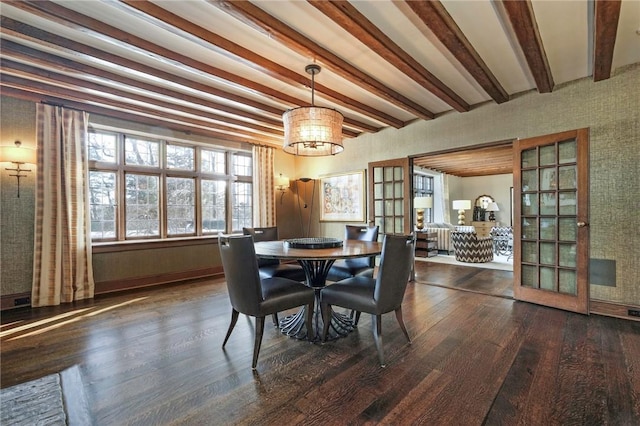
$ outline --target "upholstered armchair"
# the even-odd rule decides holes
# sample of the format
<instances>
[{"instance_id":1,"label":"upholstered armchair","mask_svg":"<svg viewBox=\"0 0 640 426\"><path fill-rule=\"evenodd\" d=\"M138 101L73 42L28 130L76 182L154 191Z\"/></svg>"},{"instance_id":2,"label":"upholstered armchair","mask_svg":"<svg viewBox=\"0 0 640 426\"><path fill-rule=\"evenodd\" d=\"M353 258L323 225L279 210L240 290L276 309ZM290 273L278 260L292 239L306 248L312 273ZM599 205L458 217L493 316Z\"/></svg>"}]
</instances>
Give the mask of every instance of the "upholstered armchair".
<instances>
[{"instance_id":1,"label":"upholstered armchair","mask_svg":"<svg viewBox=\"0 0 640 426\"><path fill-rule=\"evenodd\" d=\"M474 263L480 263L493 261L493 243L491 237L478 237L475 232L465 232L453 231L451 234L451 238L456 260L461 262Z\"/></svg>"},{"instance_id":2,"label":"upholstered armchair","mask_svg":"<svg viewBox=\"0 0 640 426\"><path fill-rule=\"evenodd\" d=\"M511 227L493 227L490 232L490 237L491 235L493 241L494 253L498 255L508 256L509 259L513 254L513 231Z\"/></svg>"}]
</instances>

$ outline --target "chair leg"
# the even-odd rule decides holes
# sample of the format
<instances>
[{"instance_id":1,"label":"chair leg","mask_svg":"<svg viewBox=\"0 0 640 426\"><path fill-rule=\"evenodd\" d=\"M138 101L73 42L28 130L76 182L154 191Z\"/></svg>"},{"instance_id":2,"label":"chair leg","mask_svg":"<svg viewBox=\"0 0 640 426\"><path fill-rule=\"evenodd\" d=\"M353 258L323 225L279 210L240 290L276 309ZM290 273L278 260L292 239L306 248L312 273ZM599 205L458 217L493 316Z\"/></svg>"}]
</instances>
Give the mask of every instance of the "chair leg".
<instances>
[{"instance_id":1,"label":"chair leg","mask_svg":"<svg viewBox=\"0 0 640 426\"><path fill-rule=\"evenodd\" d=\"M408 333L403 320L402 308L400 306L399 308L395 310L396 318L399 324L399 325L403 332L409 343L411 343L411 340Z\"/></svg>"},{"instance_id":2,"label":"chair leg","mask_svg":"<svg viewBox=\"0 0 640 426\"><path fill-rule=\"evenodd\" d=\"M231 322L230 324L222 346L224 348L237 322L239 316L239 312L234 309L232 309L232 313Z\"/></svg>"},{"instance_id":3,"label":"chair leg","mask_svg":"<svg viewBox=\"0 0 640 426\"><path fill-rule=\"evenodd\" d=\"M278 315L279 314L276 313L272 314L273 325L277 328L279 328L279 322Z\"/></svg>"},{"instance_id":4,"label":"chair leg","mask_svg":"<svg viewBox=\"0 0 640 426\"><path fill-rule=\"evenodd\" d=\"M383 350L382 347L381 324L381 315L372 315L373 336L378 355L379 360L381 367L385 367Z\"/></svg>"},{"instance_id":5,"label":"chair leg","mask_svg":"<svg viewBox=\"0 0 640 426\"><path fill-rule=\"evenodd\" d=\"M327 335L331 320L331 305L322 302L321 306L321 310L323 322L322 341L322 342L326 342Z\"/></svg>"},{"instance_id":6,"label":"chair leg","mask_svg":"<svg viewBox=\"0 0 640 426\"><path fill-rule=\"evenodd\" d=\"M355 310L354 326L356 326L358 325L361 313L362 312L356 311Z\"/></svg>"},{"instance_id":7,"label":"chair leg","mask_svg":"<svg viewBox=\"0 0 640 426\"><path fill-rule=\"evenodd\" d=\"M310 341L314 341L316 337L314 334L313 326L314 306L314 302L311 302L311 303L307 305L306 318L307 336L307 340Z\"/></svg>"},{"instance_id":8,"label":"chair leg","mask_svg":"<svg viewBox=\"0 0 640 426\"><path fill-rule=\"evenodd\" d=\"M254 351L253 355L252 368L254 371L256 368L257 362L260 349L264 329L265 317L256 317L255 336Z\"/></svg>"}]
</instances>

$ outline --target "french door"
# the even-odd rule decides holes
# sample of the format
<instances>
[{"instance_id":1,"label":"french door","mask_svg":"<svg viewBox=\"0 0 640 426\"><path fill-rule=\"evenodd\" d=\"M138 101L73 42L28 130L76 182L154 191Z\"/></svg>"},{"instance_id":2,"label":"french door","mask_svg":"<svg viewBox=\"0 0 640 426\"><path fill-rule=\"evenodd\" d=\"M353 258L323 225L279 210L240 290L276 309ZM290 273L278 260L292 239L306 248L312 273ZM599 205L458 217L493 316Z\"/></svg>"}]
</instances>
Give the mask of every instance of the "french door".
<instances>
[{"instance_id":1,"label":"french door","mask_svg":"<svg viewBox=\"0 0 640 426\"><path fill-rule=\"evenodd\" d=\"M369 188L369 222L379 226L380 234L407 234L413 231L410 206L411 182L409 161L408 157L399 159L368 163Z\"/></svg>"},{"instance_id":2,"label":"french door","mask_svg":"<svg viewBox=\"0 0 640 426\"><path fill-rule=\"evenodd\" d=\"M589 249L588 202L589 190L588 145L589 141L588 128L520 140L514 142L514 205L515 209L514 238L514 299L587 314L589 310L589 290L588 277Z\"/></svg>"}]
</instances>

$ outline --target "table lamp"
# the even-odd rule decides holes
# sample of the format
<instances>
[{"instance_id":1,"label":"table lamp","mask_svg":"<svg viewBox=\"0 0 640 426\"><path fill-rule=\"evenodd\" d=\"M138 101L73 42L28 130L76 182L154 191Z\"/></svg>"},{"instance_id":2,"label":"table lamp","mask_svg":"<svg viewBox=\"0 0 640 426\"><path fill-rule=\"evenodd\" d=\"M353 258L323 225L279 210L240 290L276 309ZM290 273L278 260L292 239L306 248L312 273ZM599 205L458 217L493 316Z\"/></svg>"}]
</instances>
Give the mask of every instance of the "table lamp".
<instances>
[{"instance_id":1,"label":"table lamp","mask_svg":"<svg viewBox=\"0 0 640 426\"><path fill-rule=\"evenodd\" d=\"M453 209L456 209L458 212L458 225L464 225L465 223L465 210L467 210L471 209L471 201L469 200L454 200L453 203Z\"/></svg>"},{"instance_id":2,"label":"table lamp","mask_svg":"<svg viewBox=\"0 0 640 426\"><path fill-rule=\"evenodd\" d=\"M431 197L414 197L414 207L416 210L416 228L421 231L424 227L424 209L428 208L432 208L433 205Z\"/></svg>"},{"instance_id":3,"label":"table lamp","mask_svg":"<svg viewBox=\"0 0 640 426\"><path fill-rule=\"evenodd\" d=\"M489 221L495 221L495 216L494 212L499 211L499 209L497 203L493 202L490 202L485 210L490 212L489 219Z\"/></svg>"}]
</instances>

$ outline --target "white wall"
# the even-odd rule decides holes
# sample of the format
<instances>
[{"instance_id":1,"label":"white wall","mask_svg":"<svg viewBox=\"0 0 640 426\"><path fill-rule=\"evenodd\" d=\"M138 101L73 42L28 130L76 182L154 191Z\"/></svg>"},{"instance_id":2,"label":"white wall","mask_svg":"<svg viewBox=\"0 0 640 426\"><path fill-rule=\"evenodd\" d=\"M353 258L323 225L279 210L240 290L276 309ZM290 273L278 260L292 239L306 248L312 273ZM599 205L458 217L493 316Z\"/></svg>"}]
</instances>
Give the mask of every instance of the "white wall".
<instances>
[{"instance_id":1,"label":"white wall","mask_svg":"<svg viewBox=\"0 0 640 426\"><path fill-rule=\"evenodd\" d=\"M495 212L496 220L500 222L500 225L507 226L511 225L510 208L510 189L513 185L513 174L503 174L500 175L461 178L462 193L463 195L462 199L470 199L473 207L476 198L482 195L488 195L492 197L498 205L500 211ZM472 211L466 213L466 221L468 225L472 219ZM487 212L486 217L488 221L489 214Z\"/></svg>"}]
</instances>

